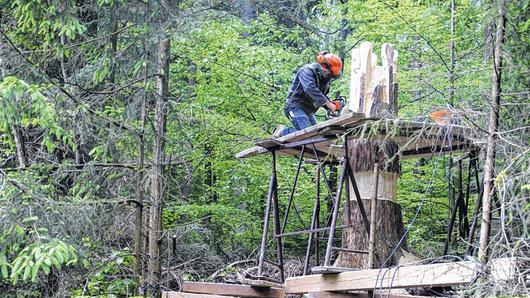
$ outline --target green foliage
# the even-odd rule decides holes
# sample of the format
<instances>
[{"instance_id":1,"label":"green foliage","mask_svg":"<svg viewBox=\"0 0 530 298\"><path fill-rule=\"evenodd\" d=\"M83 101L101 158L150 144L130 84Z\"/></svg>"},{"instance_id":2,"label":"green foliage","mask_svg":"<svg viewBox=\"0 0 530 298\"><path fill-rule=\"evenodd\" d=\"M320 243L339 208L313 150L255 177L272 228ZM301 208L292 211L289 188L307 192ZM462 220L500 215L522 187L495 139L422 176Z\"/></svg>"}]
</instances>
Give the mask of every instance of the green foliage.
<instances>
[{"instance_id":1,"label":"green foliage","mask_svg":"<svg viewBox=\"0 0 530 298\"><path fill-rule=\"evenodd\" d=\"M86 285L86 287L79 289L73 289L71 293L73 297L90 297L102 295L106 297L116 297L131 296L138 284L131 278L113 278L113 276L119 275L126 268L132 266L134 258L127 249L120 251L113 251L109 257L109 260L104 262L98 262L95 264L91 264L97 269L91 273Z\"/></svg>"},{"instance_id":2,"label":"green foliage","mask_svg":"<svg viewBox=\"0 0 530 298\"><path fill-rule=\"evenodd\" d=\"M17 284L18 280L36 282L38 274L41 270L46 275L48 275L52 266L61 271L63 265L68 266L76 264L78 259L77 257L76 250L73 246L65 244L64 242L56 239L53 239L49 241L31 244L22 249L11 263L11 274L9 277L13 284ZM4 267L2 267L2 274L5 279L8 274L4 275ZM5 260L5 255L1 257Z\"/></svg>"},{"instance_id":3,"label":"green foliage","mask_svg":"<svg viewBox=\"0 0 530 298\"><path fill-rule=\"evenodd\" d=\"M174 7L161 7L157 1L150 1L147 16L145 1L106 0L84 1L0 0L0 14L5 17L0 27L26 57L22 58L8 43L2 48L2 75L7 74L0 83L0 160L2 167L14 167L13 126L23 127L30 165L25 171L0 173L0 291L14 296L101 295L129 296L138 286L132 279L133 204L124 203L135 199L140 188L149 200L153 140L165 140L163 233L162 250L168 252L167 234L178 236L177 255L168 259L175 273L191 281L206 277L226 263L254 257L260 239L270 171L269 155L236 161L234 154L251 146L254 139L268 137L276 125L288 123L282 108L293 76L301 65L313 61L315 52L325 49L345 56L345 75L333 82L331 93L349 94L349 50L361 41L371 41L377 54L383 42L393 43L399 51L398 81L400 117L419 118L449 102L449 82L450 40L456 41L455 108L465 108L472 127L484 132L491 73L491 36L496 13L489 2L456 1L455 36L449 35L450 1L280 1L271 8L266 4L248 1L255 9L248 18L242 8L217 1L181 1ZM509 1L505 55L501 117L502 156L497 159L497 188L504 197L528 197L527 165L525 129L529 120L526 105L528 85L528 1ZM410 223L419 205L424 204L406 240L417 256L437 256L441 253L448 219L446 158L418 161L404 160L398 187L398 198L406 225ZM170 73L165 136L153 133L157 70L157 44L167 33L171 38ZM300 219L291 216L286 232L308 227L315 193L313 165L304 165L294 198ZM293 158L277 157L280 206L286 206L296 164ZM146 100L144 181L138 181L139 140L141 107ZM528 219L529 204L521 199L522 203L506 204L508 226ZM288 238L284 243L288 258L298 258L305 253L306 236ZM73 95L74 102L50 85L49 78ZM515 234L526 240L527 227L517 227ZM461 253L462 244L453 242L451 252ZM145 65L149 76L144 86L143 75ZM26 58L42 69L28 67ZM161 21L160 14L168 12L168 21ZM515 239L517 247L524 247L524 241ZM436 166L429 193L425 194ZM328 192L322 184L321 197ZM479 188L472 182L472 193Z\"/></svg>"},{"instance_id":4,"label":"green foliage","mask_svg":"<svg viewBox=\"0 0 530 298\"><path fill-rule=\"evenodd\" d=\"M13 17L17 20L18 28L17 34L33 34L39 37L40 41L43 42L44 47L51 46L62 36L72 40L86 31L86 27L71 13L75 5L75 1L51 1L51 3L44 3L40 0L16 0L14 1L9 1Z\"/></svg>"},{"instance_id":5,"label":"green foliage","mask_svg":"<svg viewBox=\"0 0 530 298\"><path fill-rule=\"evenodd\" d=\"M51 139L51 136L63 141L66 144L73 145L70 137L64 130L59 121L58 116L54 107L42 93L42 88L35 85L30 85L23 81L14 77L6 77L0 84L0 104L4 107L0 111L0 130L11 136L13 126L38 126L47 130L42 142L50 152L55 146Z\"/></svg>"}]
</instances>

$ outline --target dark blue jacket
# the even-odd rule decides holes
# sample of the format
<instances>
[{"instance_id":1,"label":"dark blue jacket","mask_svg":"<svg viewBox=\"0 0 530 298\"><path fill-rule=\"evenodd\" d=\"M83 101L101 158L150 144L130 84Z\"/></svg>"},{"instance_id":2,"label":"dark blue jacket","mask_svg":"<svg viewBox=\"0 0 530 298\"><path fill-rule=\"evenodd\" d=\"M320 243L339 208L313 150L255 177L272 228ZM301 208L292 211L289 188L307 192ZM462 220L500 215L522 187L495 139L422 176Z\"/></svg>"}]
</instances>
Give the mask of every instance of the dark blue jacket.
<instances>
[{"instance_id":1,"label":"dark blue jacket","mask_svg":"<svg viewBox=\"0 0 530 298\"><path fill-rule=\"evenodd\" d=\"M329 84L331 77L324 76L322 67L319 63L306 64L298 71L294 80L291 85L286 102L286 109L292 107L301 108L306 114L310 114L314 113L329 100L326 95L329 90Z\"/></svg>"}]
</instances>

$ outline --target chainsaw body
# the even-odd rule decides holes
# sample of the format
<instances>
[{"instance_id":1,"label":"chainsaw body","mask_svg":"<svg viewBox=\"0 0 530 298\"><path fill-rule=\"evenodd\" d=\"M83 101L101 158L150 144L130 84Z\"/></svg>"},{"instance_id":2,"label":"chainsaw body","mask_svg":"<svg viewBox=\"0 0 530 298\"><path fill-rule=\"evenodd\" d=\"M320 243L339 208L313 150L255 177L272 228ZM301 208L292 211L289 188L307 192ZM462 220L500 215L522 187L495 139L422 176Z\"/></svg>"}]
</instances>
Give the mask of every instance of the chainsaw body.
<instances>
[{"instance_id":1,"label":"chainsaw body","mask_svg":"<svg viewBox=\"0 0 530 298\"><path fill-rule=\"evenodd\" d=\"M345 96L337 96L331 101L336 101L340 102L341 106L341 107L339 110L333 111L324 106L326 110L326 119L330 120L328 119L339 117L342 113L342 112L345 108L347 101Z\"/></svg>"}]
</instances>

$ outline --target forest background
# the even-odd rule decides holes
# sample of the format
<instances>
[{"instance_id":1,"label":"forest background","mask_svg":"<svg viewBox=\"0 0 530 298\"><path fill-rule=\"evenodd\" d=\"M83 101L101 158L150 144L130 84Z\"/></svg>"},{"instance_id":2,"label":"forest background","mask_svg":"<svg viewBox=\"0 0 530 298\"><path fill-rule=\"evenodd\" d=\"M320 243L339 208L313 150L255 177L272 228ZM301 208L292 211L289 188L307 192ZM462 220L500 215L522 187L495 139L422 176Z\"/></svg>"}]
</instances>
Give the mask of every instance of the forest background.
<instances>
[{"instance_id":1,"label":"forest background","mask_svg":"<svg viewBox=\"0 0 530 298\"><path fill-rule=\"evenodd\" d=\"M5 297L24 297L94 295L133 295L139 287L137 276L146 270L146 266L135 266L135 252L140 252L143 261L150 252L152 241L135 248L135 235L140 225L145 240L148 210L160 210L162 230L157 231L162 276L157 283L164 289L178 289L179 280L206 280L230 263L257 259L270 167L266 157L237 161L234 154L251 146L254 139L270 136L275 125L288 122L282 111L288 87L299 66L314 61L315 54L324 49L344 57L346 71L332 86L331 94L349 95L349 50L363 41L372 41L376 50L386 41L398 48L399 117L422 120L434 109L452 107L463 125L473 128L475 143L485 149L491 103L493 53L499 4L506 8L505 37L502 46L503 58L501 100L495 162L495 191L498 204L493 207L492 256L529 256L529 137L529 1L454 1L454 27L451 31L451 1L289 1L239 1L108 0L86 1L58 0L0 0L0 292ZM421 204L422 208L407 237L409 247L420 258L436 258L442 254L451 205L448 182L456 176L448 170L449 158L404 160L398 187L398 199L407 226ZM311 166L302 173L296 204L303 223L309 221L314 194ZM296 162L289 158L278 159L280 204L285 204ZM301 236L285 243L288 258L295 268L304 254L306 237ZM450 254L460 258L466 245L461 239L451 242ZM491 293L509 293L512 289L490 288ZM485 150L481 150L479 164L482 171ZM480 186L471 182L472 193L478 193ZM432 175L433 183L429 193L425 192ZM294 222L292 229L300 228L302 223Z\"/></svg>"}]
</instances>

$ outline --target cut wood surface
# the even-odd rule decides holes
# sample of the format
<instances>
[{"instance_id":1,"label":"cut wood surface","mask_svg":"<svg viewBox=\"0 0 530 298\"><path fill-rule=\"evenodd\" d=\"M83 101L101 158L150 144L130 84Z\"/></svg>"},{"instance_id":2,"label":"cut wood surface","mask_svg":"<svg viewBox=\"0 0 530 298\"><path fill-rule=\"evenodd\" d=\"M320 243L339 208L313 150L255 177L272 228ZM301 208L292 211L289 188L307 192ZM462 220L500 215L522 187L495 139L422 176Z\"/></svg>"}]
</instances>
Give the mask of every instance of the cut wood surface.
<instances>
[{"instance_id":1,"label":"cut wood surface","mask_svg":"<svg viewBox=\"0 0 530 298\"><path fill-rule=\"evenodd\" d=\"M376 288L403 288L464 285L473 281L479 272L479 263L468 261L460 262L432 264L427 265L405 266L397 268L375 269L346 272L334 275L313 275L290 278L286 279L285 290L287 294L298 294L311 292L340 291L368 290Z\"/></svg>"},{"instance_id":2,"label":"cut wood surface","mask_svg":"<svg viewBox=\"0 0 530 298\"><path fill-rule=\"evenodd\" d=\"M255 287L247 285L233 284L219 283L197 282L184 282L182 285L182 292L202 294L219 295L239 296L246 297L269 297L273 298L276 297L280 298L285 297L285 293L284 289L278 288L259 287Z\"/></svg>"},{"instance_id":3,"label":"cut wood surface","mask_svg":"<svg viewBox=\"0 0 530 298\"><path fill-rule=\"evenodd\" d=\"M199 294L181 292L169 291L165 291L163 292L162 293L162 298L236 298L236 296L217 295Z\"/></svg>"}]
</instances>

